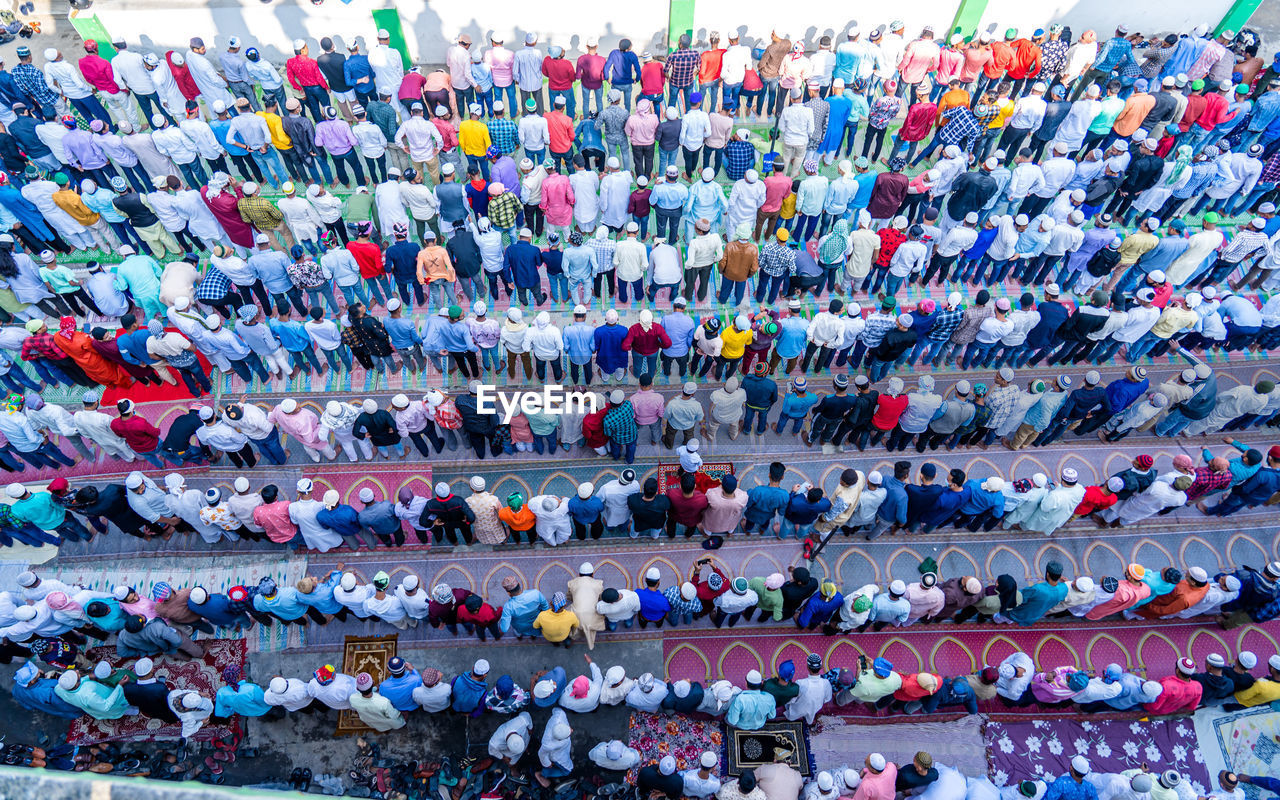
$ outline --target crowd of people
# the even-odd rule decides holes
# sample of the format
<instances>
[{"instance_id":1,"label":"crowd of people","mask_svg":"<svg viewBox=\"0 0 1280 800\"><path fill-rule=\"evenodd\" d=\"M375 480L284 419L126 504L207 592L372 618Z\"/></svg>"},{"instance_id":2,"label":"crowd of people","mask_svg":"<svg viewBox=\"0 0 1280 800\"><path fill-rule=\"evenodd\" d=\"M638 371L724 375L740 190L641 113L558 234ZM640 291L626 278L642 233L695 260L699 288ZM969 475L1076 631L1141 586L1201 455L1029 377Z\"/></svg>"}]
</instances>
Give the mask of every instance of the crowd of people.
<instances>
[{"instance_id":1,"label":"crowd of people","mask_svg":"<svg viewBox=\"0 0 1280 800\"><path fill-rule=\"evenodd\" d=\"M347 501L310 480L194 490L180 473L8 487L0 513L0 544L62 544L115 530L143 538L196 534L208 545L248 538L318 552L420 543L461 545L698 535L712 551L727 537L765 533L803 541L806 556L831 536L1003 528L1050 536L1075 519L1122 527L1192 504L1213 517L1268 503L1280 489L1280 444L1265 451L1227 436L1228 451L1176 456L1162 472L1150 454L1091 486L1073 468L1023 479L896 460L891 471L844 469L834 489L791 483L778 461L751 487L698 471L721 437L792 435L824 452L1047 446L1070 434L1114 444L1135 431L1187 437L1280 425L1280 392L1269 378L1222 389L1207 356L1280 346L1280 200L1280 54L1267 65L1255 36L1200 27L1161 38L1119 27L1109 39L1063 29L906 37L902 22L802 42L778 30L755 46L737 30L654 57L623 39L606 57L591 37L575 61L530 33L520 50L458 36L442 69L408 69L382 29L374 47L297 39L282 70L236 36L216 55L197 37L185 52L150 53L116 40L109 61L91 39L73 64L54 47L0 71L0 376L0 467L12 474L111 458L154 466L287 464L286 436L315 464L473 451L477 459L524 452L633 459L643 436L680 458L672 486L625 467L615 480L580 484L573 495L494 496L483 477L385 496L365 487ZM367 581L342 568L283 587L267 576L255 585L90 589L25 572L0 598L0 656L24 659L12 695L25 708L65 718L139 715L195 733L210 720L350 709L379 733L401 728L412 711L509 715L488 743L491 759L530 768L542 784L573 773L570 716L606 705L719 717L745 731L851 704L886 713L978 712L978 703L1157 715L1280 702L1280 656L1212 654L1155 681L1122 669L1039 664L1019 652L970 676L902 672L882 657L840 667L810 654L799 679L791 661L736 685L599 669L571 678L563 667L493 682L485 658L457 677L394 658L383 681L321 665L309 679L276 675L258 683L231 667L214 696L166 684L155 659L200 657L199 635L269 624L375 618L400 630L426 623L456 636L538 638L565 647L617 629L775 621L834 636L942 622L1032 625L1047 618L1214 619L1228 628L1280 617L1280 562L1225 571L1127 564L1120 575L1068 576L1056 561L1033 583L922 571L918 581L842 587L808 573L729 576L708 557L674 585L649 568L635 590L604 585L590 564L549 596L508 576L503 599L380 572ZM722 783L715 753L682 772L612 739L589 750L596 768L638 771L638 787L674 798L891 800L896 790L938 800L1121 800L1146 794L1193 800L1178 773L1096 775L1082 757L1057 781L998 788L919 756L901 769L874 752L860 768L818 773L809 784L780 764ZM160 429L144 416L140 387L183 384L194 399L213 393L212 375L234 373L245 385L356 368L444 376L439 390L374 399L195 402ZM532 384L566 379L577 388L605 387L581 412L500 414L479 407L480 381ZM1240 800L1242 781L1275 791L1274 779L1223 773L1215 799ZM86 390L74 410L40 398L55 385ZM119 663L88 662L88 639L114 643ZM529 708L551 708L535 757ZM1169 355L1186 360L1157 384L1151 360ZM1065 369L1055 377L1018 380L1017 370L1044 364ZM919 369L974 371L944 387ZM1105 382L1098 370L1122 355L1126 369ZM827 373L830 391L811 390L807 378Z\"/></svg>"}]
</instances>

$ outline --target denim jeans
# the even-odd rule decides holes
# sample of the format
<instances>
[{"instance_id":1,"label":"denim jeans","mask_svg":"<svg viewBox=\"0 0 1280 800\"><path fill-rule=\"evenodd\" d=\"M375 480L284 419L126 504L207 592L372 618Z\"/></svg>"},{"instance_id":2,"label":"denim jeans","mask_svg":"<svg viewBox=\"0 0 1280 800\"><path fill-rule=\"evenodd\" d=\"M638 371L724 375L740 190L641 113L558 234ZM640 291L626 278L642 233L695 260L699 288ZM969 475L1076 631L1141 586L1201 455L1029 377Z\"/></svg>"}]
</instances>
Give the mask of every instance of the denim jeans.
<instances>
[{"instance_id":1,"label":"denim jeans","mask_svg":"<svg viewBox=\"0 0 1280 800\"><path fill-rule=\"evenodd\" d=\"M262 439L250 439L265 459L276 465L284 465L287 461L287 455L282 446L278 430L273 429L269 435Z\"/></svg>"}]
</instances>

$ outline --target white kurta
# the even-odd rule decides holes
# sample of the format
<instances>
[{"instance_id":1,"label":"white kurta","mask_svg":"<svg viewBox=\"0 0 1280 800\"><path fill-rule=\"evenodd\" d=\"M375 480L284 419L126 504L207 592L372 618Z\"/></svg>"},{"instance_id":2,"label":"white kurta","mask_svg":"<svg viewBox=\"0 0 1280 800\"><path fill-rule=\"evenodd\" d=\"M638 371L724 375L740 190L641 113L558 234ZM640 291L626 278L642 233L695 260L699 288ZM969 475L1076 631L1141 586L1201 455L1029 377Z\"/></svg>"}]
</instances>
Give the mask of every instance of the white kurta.
<instances>
[{"instance_id":1,"label":"white kurta","mask_svg":"<svg viewBox=\"0 0 1280 800\"><path fill-rule=\"evenodd\" d=\"M355 677L340 672L335 674L333 680L326 684L321 684L317 679L313 678L307 684L308 691L313 698L336 710L342 710L350 708L349 697L356 692Z\"/></svg>"},{"instance_id":2,"label":"white kurta","mask_svg":"<svg viewBox=\"0 0 1280 800\"><path fill-rule=\"evenodd\" d=\"M379 229L388 233L392 231L394 224L400 223L408 227L410 223L403 200L400 193L400 185L398 181L387 181L376 186L374 194L375 203L379 217Z\"/></svg>"},{"instance_id":3,"label":"white kurta","mask_svg":"<svg viewBox=\"0 0 1280 800\"><path fill-rule=\"evenodd\" d=\"M567 725L567 717L563 709L554 708L544 730L538 754L539 759L544 767L557 766L567 771L572 771L573 765L571 754L571 737L562 739L555 737L556 728L562 724Z\"/></svg>"},{"instance_id":4,"label":"white kurta","mask_svg":"<svg viewBox=\"0 0 1280 800\"><path fill-rule=\"evenodd\" d=\"M392 705L390 701L375 690L367 696L357 692L352 694L349 699L351 709L355 711L363 723L380 732L385 732L403 727L406 723L400 712Z\"/></svg>"},{"instance_id":5,"label":"white kurta","mask_svg":"<svg viewBox=\"0 0 1280 800\"><path fill-rule=\"evenodd\" d=\"M632 176L628 170L620 170L607 174L600 182L600 189L599 200L601 216L601 220L605 225L615 228L619 228L625 225L630 218L626 211L631 190Z\"/></svg>"},{"instance_id":6,"label":"white kurta","mask_svg":"<svg viewBox=\"0 0 1280 800\"><path fill-rule=\"evenodd\" d=\"M190 738L201 729L213 712L213 702L193 690L172 690L167 697L167 702L171 710L178 718L181 723L183 738ZM186 696L195 696L200 700L199 705L193 709L186 708L182 702Z\"/></svg>"},{"instance_id":7,"label":"white kurta","mask_svg":"<svg viewBox=\"0 0 1280 800\"><path fill-rule=\"evenodd\" d=\"M824 705L831 702L833 696L831 683L821 676L810 676L796 680L796 684L799 689L799 694L787 703L784 709L787 719L794 721L803 719L812 726L816 715Z\"/></svg>"},{"instance_id":8,"label":"white kurta","mask_svg":"<svg viewBox=\"0 0 1280 800\"><path fill-rule=\"evenodd\" d=\"M1047 493L1036 508L1022 524L1024 530L1041 532L1047 535L1051 534L1068 521L1083 498L1086 488L1077 484L1073 486L1060 486Z\"/></svg>"},{"instance_id":9,"label":"white kurta","mask_svg":"<svg viewBox=\"0 0 1280 800\"><path fill-rule=\"evenodd\" d=\"M757 213L764 203L766 193L764 183L759 180L748 182L745 178L735 182L731 191L728 203L728 234L732 236L739 226L745 223L754 225Z\"/></svg>"},{"instance_id":10,"label":"white kurta","mask_svg":"<svg viewBox=\"0 0 1280 800\"><path fill-rule=\"evenodd\" d=\"M235 99L226 87L226 82L206 56L189 50L186 56L186 61L191 77L196 84L206 104L210 105L216 101L221 100L227 108L233 107Z\"/></svg>"},{"instance_id":11,"label":"white kurta","mask_svg":"<svg viewBox=\"0 0 1280 800\"><path fill-rule=\"evenodd\" d=\"M369 63L374 72L376 89L380 94L384 93L396 98L405 73L400 53L388 45L378 44L370 49L368 56Z\"/></svg>"},{"instance_id":12,"label":"white kurta","mask_svg":"<svg viewBox=\"0 0 1280 800\"><path fill-rule=\"evenodd\" d=\"M535 529L538 536L551 547L563 544L569 540L572 528L568 512L568 498L560 498L550 495L542 495L530 499L530 508L535 509L536 524ZM557 507L551 511L544 511L542 504L544 500L549 498L558 501Z\"/></svg>"},{"instance_id":13,"label":"white kurta","mask_svg":"<svg viewBox=\"0 0 1280 800\"><path fill-rule=\"evenodd\" d=\"M423 710L430 712L438 712L446 710L451 705L451 684L442 680L431 687L419 686L414 689L411 695L413 700L419 704Z\"/></svg>"},{"instance_id":14,"label":"white kurta","mask_svg":"<svg viewBox=\"0 0 1280 800\"><path fill-rule=\"evenodd\" d=\"M533 724L531 716L528 712L522 712L500 725L491 736L488 742L488 751L491 757L502 759L518 759L527 749ZM518 753L511 750L507 745L507 740L512 733L517 735L525 742L525 749Z\"/></svg>"}]
</instances>

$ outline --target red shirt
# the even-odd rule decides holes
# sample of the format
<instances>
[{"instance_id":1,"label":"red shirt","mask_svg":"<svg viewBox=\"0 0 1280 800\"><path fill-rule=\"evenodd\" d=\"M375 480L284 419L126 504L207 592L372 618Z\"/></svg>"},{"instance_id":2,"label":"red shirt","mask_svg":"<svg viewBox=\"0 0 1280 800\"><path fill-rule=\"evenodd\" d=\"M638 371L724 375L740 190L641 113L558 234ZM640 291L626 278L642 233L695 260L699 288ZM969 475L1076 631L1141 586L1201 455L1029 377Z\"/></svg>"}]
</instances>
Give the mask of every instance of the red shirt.
<instances>
[{"instance_id":1,"label":"red shirt","mask_svg":"<svg viewBox=\"0 0 1280 800\"><path fill-rule=\"evenodd\" d=\"M1013 55L1011 62L1008 68L1008 78L1015 80L1036 76L1039 72L1041 67L1041 52L1039 47L1026 38L1019 38L1012 43Z\"/></svg>"},{"instance_id":2,"label":"red shirt","mask_svg":"<svg viewBox=\"0 0 1280 800\"><path fill-rule=\"evenodd\" d=\"M1118 501L1118 497L1113 494L1104 494L1101 486L1087 486L1082 500L1073 513L1078 516L1084 516L1110 507Z\"/></svg>"},{"instance_id":3,"label":"red shirt","mask_svg":"<svg viewBox=\"0 0 1280 800\"><path fill-rule=\"evenodd\" d=\"M903 141L916 142L923 140L928 134L932 128L937 115L937 104L930 102L920 102L911 106L899 132Z\"/></svg>"},{"instance_id":4,"label":"red shirt","mask_svg":"<svg viewBox=\"0 0 1280 800\"><path fill-rule=\"evenodd\" d=\"M964 65L960 74L960 79L966 83L973 82L993 57L991 50L986 48L972 48L964 50Z\"/></svg>"},{"instance_id":5,"label":"red shirt","mask_svg":"<svg viewBox=\"0 0 1280 800\"><path fill-rule=\"evenodd\" d=\"M992 59L984 65L983 71L986 76L993 79L1003 77L1013 60L1013 51L1009 44L1002 42L994 42L991 46Z\"/></svg>"},{"instance_id":6,"label":"red shirt","mask_svg":"<svg viewBox=\"0 0 1280 800\"><path fill-rule=\"evenodd\" d=\"M366 279L376 278L385 273L381 248L372 242L352 241L348 243L347 248L358 263L361 276Z\"/></svg>"},{"instance_id":7,"label":"red shirt","mask_svg":"<svg viewBox=\"0 0 1280 800\"><path fill-rule=\"evenodd\" d=\"M549 131L549 146L552 153L567 153L572 149L575 135L573 122L564 112L556 110L544 115Z\"/></svg>"},{"instance_id":8,"label":"red shirt","mask_svg":"<svg viewBox=\"0 0 1280 800\"><path fill-rule=\"evenodd\" d=\"M904 232L890 226L886 226L877 232L881 240L880 255L875 262L877 266L888 267L895 252L907 238Z\"/></svg>"},{"instance_id":9,"label":"red shirt","mask_svg":"<svg viewBox=\"0 0 1280 800\"><path fill-rule=\"evenodd\" d=\"M671 503L669 518L678 523L688 526L694 526L700 524L705 510L709 504L704 493L695 489L695 491L691 497L685 497L680 488L674 488L667 491L667 496Z\"/></svg>"},{"instance_id":10,"label":"red shirt","mask_svg":"<svg viewBox=\"0 0 1280 800\"><path fill-rule=\"evenodd\" d=\"M458 146L457 130L448 118L433 117L431 121L441 135L443 144L441 149L447 152Z\"/></svg>"},{"instance_id":11,"label":"red shirt","mask_svg":"<svg viewBox=\"0 0 1280 800\"><path fill-rule=\"evenodd\" d=\"M296 55L286 61L286 76L291 85L298 91L303 91L303 87L310 86L319 86L328 91L329 86L316 61L307 56Z\"/></svg>"},{"instance_id":12,"label":"red shirt","mask_svg":"<svg viewBox=\"0 0 1280 800\"><path fill-rule=\"evenodd\" d=\"M469 623L483 626L487 626L497 622L500 616L499 612L491 605L487 603L482 603L479 609L474 613L470 611L463 605L459 605L457 609L457 618L459 622Z\"/></svg>"},{"instance_id":13,"label":"red shirt","mask_svg":"<svg viewBox=\"0 0 1280 800\"><path fill-rule=\"evenodd\" d=\"M662 93L665 79L663 64L656 61L651 61L641 67L641 86L643 94L654 95Z\"/></svg>"},{"instance_id":14,"label":"red shirt","mask_svg":"<svg viewBox=\"0 0 1280 800\"><path fill-rule=\"evenodd\" d=\"M588 53L579 56L576 62L576 76L584 89L594 89L601 88L603 84L603 72L606 60L603 56Z\"/></svg>"},{"instance_id":15,"label":"red shirt","mask_svg":"<svg viewBox=\"0 0 1280 800\"><path fill-rule=\"evenodd\" d=\"M1155 294L1151 304L1157 307L1163 309L1172 297L1174 286L1167 282L1157 287L1154 287Z\"/></svg>"},{"instance_id":16,"label":"red shirt","mask_svg":"<svg viewBox=\"0 0 1280 800\"><path fill-rule=\"evenodd\" d=\"M895 427L901 415L906 409L908 402L906 393L896 396L885 394L880 394L877 399L877 406L872 418L872 423L878 430L887 431Z\"/></svg>"},{"instance_id":17,"label":"red shirt","mask_svg":"<svg viewBox=\"0 0 1280 800\"><path fill-rule=\"evenodd\" d=\"M721 73L723 56L726 51L722 47L702 52L700 58L700 66L698 74L699 85L720 79Z\"/></svg>"},{"instance_id":18,"label":"red shirt","mask_svg":"<svg viewBox=\"0 0 1280 800\"><path fill-rule=\"evenodd\" d=\"M1225 96L1218 92L1204 94L1205 105L1202 112L1196 120L1196 124L1206 130L1210 130L1219 124L1226 121L1230 118L1227 113L1228 107L1228 102Z\"/></svg>"},{"instance_id":19,"label":"red shirt","mask_svg":"<svg viewBox=\"0 0 1280 800\"><path fill-rule=\"evenodd\" d=\"M114 74L109 61L96 54L87 54L79 60L78 65L83 77L94 89L106 92L110 94L116 94L120 92L120 88L114 79Z\"/></svg>"},{"instance_id":20,"label":"red shirt","mask_svg":"<svg viewBox=\"0 0 1280 800\"><path fill-rule=\"evenodd\" d=\"M1183 133L1187 132L1200 116L1205 109L1206 101L1204 95L1193 94L1188 96L1186 109L1183 116L1180 121L1178 126Z\"/></svg>"},{"instance_id":21,"label":"red shirt","mask_svg":"<svg viewBox=\"0 0 1280 800\"><path fill-rule=\"evenodd\" d=\"M126 444L136 452L142 453L155 451L159 443L161 431L141 416L135 414L125 419L118 418L111 421L109 427L115 434L125 440Z\"/></svg>"},{"instance_id":22,"label":"red shirt","mask_svg":"<svg viewBox=\"0 0 1280 800\"><path fill-rule=\"evenodd\" d=\"M576 72L574 63L564 58L555 59L548 56L542 61L542 73L548 78L549 90L560 91L571 89L575 80Z\"/></svg>"}]
</instances>

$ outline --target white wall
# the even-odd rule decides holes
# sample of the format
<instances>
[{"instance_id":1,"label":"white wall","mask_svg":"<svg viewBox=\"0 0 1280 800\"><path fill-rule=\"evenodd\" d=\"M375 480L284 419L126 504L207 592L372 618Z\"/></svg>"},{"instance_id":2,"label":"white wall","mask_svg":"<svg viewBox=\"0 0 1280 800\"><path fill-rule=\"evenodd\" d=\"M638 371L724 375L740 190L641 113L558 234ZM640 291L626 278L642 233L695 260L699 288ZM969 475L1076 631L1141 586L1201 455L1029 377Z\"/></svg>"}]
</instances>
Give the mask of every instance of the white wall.
<instances>
[{"instance_id":1,"label":"white wall","mask_svg":"<svg viewBox=\"0 0 1280 800\"><path fill-rule=\"evenodd\" d=\"M1213 28L1232 6L1231 0L1160 0L1156 2L1121 2L1107 0L989 0L980 28L1002 35L1008 27L1019 27L1023 35L1054 22L1069 25L1075 37L1087 29L1095 29L1100 42L1110 37L1119 23L1127 24L1133 31L1148 34L1188 31L1201 22Z\"/></svg>"},{"instance_id":2,"label":"white wall","mask_svg":"<svg viewBox=\"0 0 1280 800\"><path fill-rule=\"evenodd\" d=\"M632 0L606 3L599 0L564 0L533 5L526 0L401 0L355 0L349 4L334 0L316 6L307 0L279 0L266 4L256 0L112 0L92 7L109 32L148 49L186 48L190 36L202 36L212 49L221 49L234 34L278 62L291 55L291 41L296 38L309 38L315 54L319 37L333 36L341 47L350 35L371 43L375 29L370 12L378 8L398 8L413 59L425 63L442 63L447 47L459 33L468 32L477 46L486 46L494 25L512 50L522 46L525 34L532 31L540 37L539 47L558 43L574 56L587 36L598 35L603 54L613 48L620 37L632 38L636 52L663 48L669 6L662 0ZM787 28L793 39L801 35L812 49L820 35L840 35L854 22L865 30L884 26L892 17L905 21L907 38L915 37L923 25L933 25L940 37L954 17L956 0L920 0L837 10L828 0L788 0L784 18L777 3L744 3L740 0L697 0L693 30L701 43L711 30L719 31L726 42L729 30L766 41L774 25ZM981 27L1001 32L1014 25L1026 32L1053 22L1069 23L1077 35L1087 27L1096 29L1102 39L1121 21L1142 32L1182 31L1202 22L1214 25L1231 6L1231 0L1162 0L1158 3L1117 2L1113 0L990 0Z\"/></svg>"}]
</instances>

